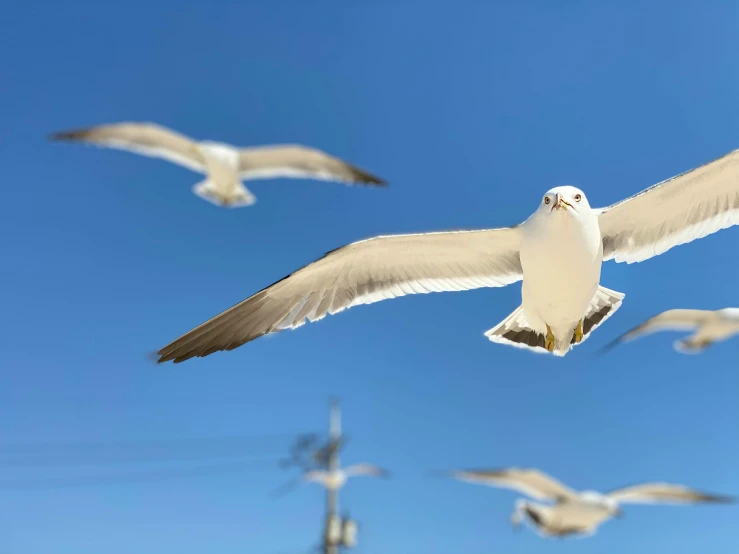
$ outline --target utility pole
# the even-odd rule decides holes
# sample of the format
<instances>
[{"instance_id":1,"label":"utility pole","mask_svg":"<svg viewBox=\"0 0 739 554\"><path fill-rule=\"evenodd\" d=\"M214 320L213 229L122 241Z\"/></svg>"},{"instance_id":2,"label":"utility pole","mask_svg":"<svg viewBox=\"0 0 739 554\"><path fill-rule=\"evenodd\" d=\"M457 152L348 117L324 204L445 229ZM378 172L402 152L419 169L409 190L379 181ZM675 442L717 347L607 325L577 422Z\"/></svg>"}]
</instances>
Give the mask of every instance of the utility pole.
<instances>
[{"instance_id":1,"label":"utility pole","mask_svg":"<svg viewBox=\"0 0 739 554\"><path fill-rule=\"evenodd\" d=\"M339 523L338 508L338 489L327 488L326 493L326 515L324 539L324 554L338 554L338 549L339 541L336 536L336 527ZM338 400L333 399L330 406L329 429L329 449L328 468L329 472L337 472L340 466L339 447L341 440L341 414Z\"/></svg>"}]
</instances>

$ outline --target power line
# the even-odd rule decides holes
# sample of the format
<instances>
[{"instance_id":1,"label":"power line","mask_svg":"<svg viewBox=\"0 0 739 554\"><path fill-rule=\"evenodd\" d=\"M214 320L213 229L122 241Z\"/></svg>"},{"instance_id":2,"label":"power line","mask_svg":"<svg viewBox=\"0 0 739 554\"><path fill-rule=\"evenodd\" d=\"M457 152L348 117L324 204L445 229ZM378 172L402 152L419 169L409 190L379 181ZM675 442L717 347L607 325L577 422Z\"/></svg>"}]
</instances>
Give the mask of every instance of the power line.
<instances>
[{"instance_id":1,"label":"power line","mask_svg":"<svg viewBox=\"0 0 739 554\"><path fill-rule=\"evenodd\" d=\"M187 437L171 439L155 439L120 441L41 443L0 444L0 456L41 455L45 455L57 453L98 451L119 448L135 449L140 448L183 448L187 447L196 448L205 448L223 446L247 446L270 445L270 443L292 439L299 434L295 433L283 433L279 434L245 435L220 437Z\"/></svg>"},{"instance_id":2,"label":"power line","mask_svg":"<svg viewBox=\"0 0 739 554\"><path fill-rule=\"evenodd\" d=\"M256 461L191 467L192 468L173 468L134 472L124 472L95 475L71 476L57 477L25 478L0 481L0 490L5 491L45 490L52 489L81 488L104 486L113 486L166 481L174 479L205 477L230 473L240 473L257 470L274 470L274 459Z\"/></svg>"},{"instance_id":3,"label":"power line","mask_svg":"<svg viewBox=\"0 0 739 554\"><path fill-rule=\"evenodd\" d=\"M92 465L151 462L184 461L195 461L205 459L270 455L275 456L284 448L283 444L289 435L263 435L254 436L174 439L118 442L8 445L0 446L0 467L34 467Z\"/></svg>"}]
</instances>

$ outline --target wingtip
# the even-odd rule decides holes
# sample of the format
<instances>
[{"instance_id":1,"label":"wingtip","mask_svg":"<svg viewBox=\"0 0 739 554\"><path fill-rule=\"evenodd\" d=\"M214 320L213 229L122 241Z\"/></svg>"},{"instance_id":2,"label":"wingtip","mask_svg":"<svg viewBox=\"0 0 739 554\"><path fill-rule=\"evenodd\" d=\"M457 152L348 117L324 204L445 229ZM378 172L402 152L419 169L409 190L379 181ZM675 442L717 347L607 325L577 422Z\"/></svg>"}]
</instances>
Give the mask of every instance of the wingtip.
<instances>
[{"instance_id":1,"label":"wingtip","mask_svg":"<svg viewBox=\"0 0 739 554\"><path fill-rule=\"evenodd\" d=\"M593 353L593 359L598 360L602 358L624 342L624 337L620 336L600 348Z\"/></svg>"},{"instance_id":2,"label":"wingtip","mask_svg":"<svg viewBox=\"0 0 739 554\"><path fill-rule=\"evenodd\" d=\"M643 326L642 324L622 334L599 349L593 355L595 359L599 359L610 352L617 347L632 340L638 336L637 333Z\"/></svg>"},{"instance_id":3,"label":"wingtip","mask_svg":"<svg viewBox=\"0 0 739 554\"><path fill-rule=\"evenodd\" d=\"M367 173L363 172L356 181L358 184L362 184L366 186L371 186L381 188L387 188L390 184L385 180Z\"/></svg>"},{"instance_id":4,"label":"wingtip","mask_svg":"<svg viewBox=\"0 0 739 554\"><path fill-rule=\"evenodd\" d=\"M170 361L159 351L152 351L147 354L146 357L148 361L156 365L158 365Z\"/></svg>"},{"instance_id":5,"label":"wingtip","mask_svg":"<svg viewBox=\"0 0 739 554\"><path fill-rule=\"evenodd\" d=\"M387 181L371 173L370 173L359 167L351 165L350 169L353 174L353 183L361 185L379 187L388 187L389 185Z\"/></svg>"},{"instance_id":6,"label":"wingtip","mask_svg":"<svg viewBox=\"0 0 739 554\"><path fill-rule=\"evenodd\" d=\"M70 130L54 132L47 135L47 139L51 141L63 141L80 140L84 139L88 131L87 129L73 129L75 130Z\"/></svg>"},{"instance_id":7,"label":"wingtip","mask_svg":"<svg viewBox=\"0 0 739 554\"><path fill-rule=\"evenodd\" d=\"M708 495L704 495L703 501L712 503L723 504L733 504L737 503L738 498L734 496L722 495L706 494Z\"/></svg>"}]
</instances>

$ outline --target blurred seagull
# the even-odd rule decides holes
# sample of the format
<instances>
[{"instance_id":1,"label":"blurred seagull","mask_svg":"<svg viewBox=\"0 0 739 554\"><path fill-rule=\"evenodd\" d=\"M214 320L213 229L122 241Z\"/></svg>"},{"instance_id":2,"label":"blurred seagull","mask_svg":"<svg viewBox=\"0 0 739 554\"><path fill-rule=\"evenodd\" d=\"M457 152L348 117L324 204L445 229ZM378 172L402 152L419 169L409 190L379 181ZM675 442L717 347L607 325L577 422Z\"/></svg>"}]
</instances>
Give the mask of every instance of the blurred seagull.
<instances>
[{"instance_id":1,"label":"blurred seagull","mask_svg":"<svg viewBox=\"0 0 739 554\"><path fill-rule=\"evenodd\" d=\"M739 149L709 163L658 184L607 208L592 209L583 191L570 186L556 187L545 194L533 215L516 227L486 230L383 236L352 243L329 253L211 319L159 350L159 362L185 360L223 350L231 350L264 335L298 327L351 307L410 294L500 287L522 280L522 304L502 322L484 334L492 341L562 356L582 341L620 307L624 294L599 286L602 260L632 263L646 260L675 247L739 223Z\"/></svg>"},{"instance_id":2,"label":"blurred seagull","mask_svg":"<svg viewBox=\"0 0 739 554\"><path fill-rule=\"evenodd\" d=\"M376 466L366 463L358 463L342 469L332 470L312 470L306 472L299 478L286 484L275 492L275 496L280 496L292 490L299 485L305 483L317 483L321 485L326 489L335 491L341 489L346 483L349 478L356 476L371 476L385 478L389 475L387 471Z\"/></svg>"},{"instance_id":3,"label":"blurred seagull","mask_svg":"<svg viewBox=\"0 0 739 554\"><path fill-rule=\"evenodd\" d=\"M207 176L192 189L195 194L207 201L221 207L242 207L256 203L256 197L242 184L243 180L276 178L281 177L306 178L378 186L386 185L384 181L358 168L319 150L299 145L281 145L244 148L239 148L223 143L208 141L197 142L179 133L153 123L119 123L56 133L49 138L58 141L79 141L105 147L127 150L147 156L165 159Z\"/></svg>"},{"instance_id":4,"label":"blurred seagull","mask_svg":"<svg viewBox=\"0 0 739 554\"><path fill-rule=\"evenodd\" d=\"M674 342L674 348L678 351L684 353L699 353L716 342L724 341L739 333L739 308L725 308L715 311L687 309L675 309L666 311L651 318L629 331L606 346L604 350L608 350L620 344L651 333L663 331L695 331L691 336Z\"/></svg>"},{"instance_id":5,"label":"blurred seagull","mask_svg":"<svg viewBox=\"0 0 739 554\"><path fill-rule=\"evenodd\" d=\"M519 499L510 520L515 529L524 520L530 522L540 535L550 537L564 537L570 535L592 535L606 520L623 515L619 505L629 503L669 503L673 504L726 503L734 502L734 498L703 493L683 486L664 483L646 483L619 489L605 494L591 491L578 492L571 489L544 473L534 469L509 468L500 470L465 470L452 472L451 476L459 480L518 491L536 500L550 502L550 504L541 504Z\"/></svg>"}]
</instances>

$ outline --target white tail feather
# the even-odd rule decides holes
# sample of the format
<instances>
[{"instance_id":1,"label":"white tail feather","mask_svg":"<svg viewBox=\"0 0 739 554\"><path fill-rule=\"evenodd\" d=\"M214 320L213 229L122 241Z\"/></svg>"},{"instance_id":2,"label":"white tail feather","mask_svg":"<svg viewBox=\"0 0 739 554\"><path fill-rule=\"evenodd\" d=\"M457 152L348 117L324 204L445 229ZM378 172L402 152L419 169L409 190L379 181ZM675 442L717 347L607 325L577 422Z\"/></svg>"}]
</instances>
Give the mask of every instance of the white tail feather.
<instances>
[{"instance_id":1,"label":"white tail feather","mask_svg":"<svg viewBox=\"0 0 739 554\"><path fill-rule=\"evenodd\" d=\"M211 180L206 179L193 186L193 193L212 204L221 207L234 208L250 206L256 203L256 198L247 188L242 185L236 190L227 194L221 193Z\"/></svg>"},{"instance_id":2,"label":"white tail feather","mask_svg":"<svg viewBox=\"0 0 739 554\"><path fill-rule=\"evenodd\" d=\"M527 320L523 306L519 307L495 327L486 332L485 336L494 342L506 344L519 348L529 349L535 352L544 353L548 352L545 347L545 335L531 328ZM588 308L583 321L583 337L581 343L585 341L592 332L614 313L620 306L625 295L621 293L599 286ZM572 344L575 322L572 333L565 337L555 337L555 346L552 354L556 356L564 356L576 344Z\"/></svg>"}]
</instances>

